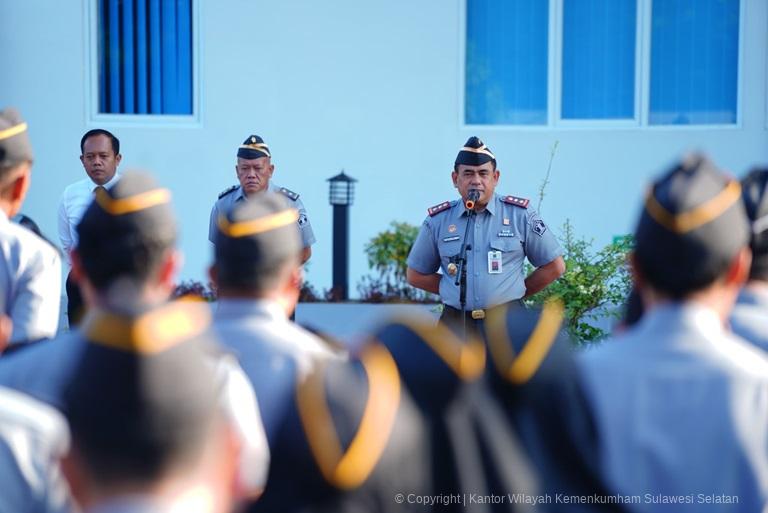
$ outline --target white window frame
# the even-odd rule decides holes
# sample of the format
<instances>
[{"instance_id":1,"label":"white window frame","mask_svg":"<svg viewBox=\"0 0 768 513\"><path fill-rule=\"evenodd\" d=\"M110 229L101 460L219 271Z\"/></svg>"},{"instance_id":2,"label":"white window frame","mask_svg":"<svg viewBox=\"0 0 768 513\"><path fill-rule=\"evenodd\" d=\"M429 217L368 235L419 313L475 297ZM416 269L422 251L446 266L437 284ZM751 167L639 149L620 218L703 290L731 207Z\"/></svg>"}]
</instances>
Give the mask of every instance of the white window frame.
<instances>
[{"instance_id":1,"label":"white window frame","mask_svg":"<svg viewBox=\"0 0 768 513\"><path fill-rule=\"evenodd\" d=\"M98 0L83 0L83 5L85 33L84 56L85 67L84 71L85 117L88 126L94 125L116 127L149 126L167 128L199 128L203 126L202 111L202 82L201 78L202 60L202 40L200 36L201 0L192 0L192 39L191 47L193 52L192 61L192 115L140 114L107 114L99 112L99 83L98 36L99 32L98 21Z\"/></svg>"},{"instance_id":2,"label":"white window frame","mask_svg":"<svg viewBox=\"0 0 768 513\"><path fill-rule=\"evenodd\" d=\"M466 84L466 20L467 0L459 0L459 71L460 75L459 126L463 129L490 131L536 131L558 129L568 130L601 129L619 129L668 130L677 131L682 130L741 129L742 124L744 40L747 0L739 0L739 18L736 117L735 123L729 124L649 125L650 92L652 0L637 0L636 7L634 117L626 119L562 119L562 90L563 0L549 0L548 49L548 73L547 88L548 92L547 123L542 125L506 124L470 124L465 122ZM768 130L768 103L766 109L766 127Z\"/></svg>"}]
</instances>

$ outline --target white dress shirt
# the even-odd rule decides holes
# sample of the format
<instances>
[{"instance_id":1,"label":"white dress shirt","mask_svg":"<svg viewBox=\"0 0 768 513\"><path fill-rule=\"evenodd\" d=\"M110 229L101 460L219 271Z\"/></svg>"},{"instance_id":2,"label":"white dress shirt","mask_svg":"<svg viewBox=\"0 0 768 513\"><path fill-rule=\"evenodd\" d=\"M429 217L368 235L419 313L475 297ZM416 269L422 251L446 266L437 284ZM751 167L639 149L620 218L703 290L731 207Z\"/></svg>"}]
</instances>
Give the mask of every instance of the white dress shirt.
<instances>
[{"instance_id":1,"label":"white dress shirt","mask_svg":"<svg viewBox=\"0 0 768 513\"><path fill-rule=\"evenodd\" d=\"M66 263L70 266L69 255L70 251L77 245L78 238L76 228L94 197L93 193L97 186L89 177L71 184L65 188L60 201L58 213L58 232ZM103 186L109 188L119 180L120 174L116 173L110 181Z\"/></svg>"},{"instance_id":2,"label":"white dress shirt","mask_svg":"<svg viewBox=\"0 0 768 513\"><path fill-rule=\"evenodd\" d=\"M61 263L56 249L47 242L26 228L10 221L4 212L0 210L0 312L10 317L13 323L13 329L10 342L14 343L54 337L58 328L61 290Z\"/></svg>"}]
</instances>

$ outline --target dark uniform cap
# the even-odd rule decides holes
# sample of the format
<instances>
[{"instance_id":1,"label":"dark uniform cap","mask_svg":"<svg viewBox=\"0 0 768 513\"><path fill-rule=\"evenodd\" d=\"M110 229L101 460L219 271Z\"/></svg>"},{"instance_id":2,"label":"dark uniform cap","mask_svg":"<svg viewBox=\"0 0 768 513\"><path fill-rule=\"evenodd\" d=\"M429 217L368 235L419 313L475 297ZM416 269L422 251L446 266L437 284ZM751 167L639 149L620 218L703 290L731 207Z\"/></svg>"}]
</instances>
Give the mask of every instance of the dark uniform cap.
<instances>
[{"instance_id":1,"label":"dark uniform cap","mask_svg":"<svg viewBox=\"0 0 768 513\"><path fill-rule=\"evenodd\" d=\"M496 162L496 158L489 148L477 137L473 136L468 139L464 146L459 151L455 161L455 165L463 165L478 166L490 161Z\"/></svg>"},{"instance_id":2,"label":"dark uniform cap","mask_svg":"<svg viewBox=\"0 0 768 513\"><path fill-rule=\"evenodd\" d=\"M27 125L21 118L20 114L14 108L8 108L0 112L0 169L12 167L25 161L30 161L34 158L28 134Z\"/></svg>"},{"instance_id":3,"label":"dark uniform cap","mask_svg":"<svg viewBox=\"0 0 768 513\"><path fill-rule=\"evenodd\" d=\"M702 287L712 282L743 246L749 243L748 221L741 200L741 185L721 171L703 155L694 154L682 160L653 184L648 192L636 231L636 253L645 273L652 284L658 286L660 282L669 283L685 280L692 286ZM689 287L687 291L696 290Z\"/></svg>"},{"instance_id":4,"label":"dark uniform cap","mask_svg":"<svg viewBox=\"0 0 768 513\"><path fill-rule=\"evenodd\" d=\"M272 157L268 147L261 137L257 135L250 135L238 149L237 157L250 160L265 157Z\"/></svg>"},{"instance_id":5,"label":"dark uniform cap","mask_svg":"<svg viewBox=\"0 0 768 513\"><path fill-rule=\"evenodd\" d=\"M764 280L768 273L768 169L753 169L742 181L742 196L747 215L751 224L751 235L750 246L752 250L752 273L761 276Z\"/></svg>"},{"instance_id":6,"label":"dark uniform cap","mask_svg":"<svg viewBox=\"0 0 768 513\"><path fill-rule=\"evenodd\" d=\"M297 257L301 249L301 240L297 223L298 211L288 207L283 198L271 192L265 192L256 198L235 204L228 212L220 214L215 235L215 257L217 269L235 269L246 283L249 277L257 275L264 269L271 269L287 259Z\"/></svg>"},{"instance_id":7,"label":"dark uniform cap","mask_svg":"<svg viewBox=\"0 0 768 513\"><path fill-rule=\"evenodd\" d=\"M121 315L101 310L93 310L83 322L81 333L87 342L64 393L64 411L69 421L75 442L88 461L101 472L114 471L114 478L138 475L150 480L167 467L166 463L195 451L216 417L217 395L214 367L206 358L212 358L215 340L210 330L210 309L198 303L174 302L153 309Z\"/></svg>"},{"instance_id":8,"label":"dark uniform cap","mask_svg":"<svg viewBox=\"0 0 768 513\"><path fill-rule=\"evenodd\" d=\"M176 222L171 206L171 198L170 191L159 187L153 177L146 172L133 171L124 174L116 184L109 189L97 188L94 201L90 204L77 228L79 237L78 248L87 248L92 252L100 252L106 259L111 255L119 255L149 241L156 241L172 244L176 237Z\"/></svg>"}]
</instances>

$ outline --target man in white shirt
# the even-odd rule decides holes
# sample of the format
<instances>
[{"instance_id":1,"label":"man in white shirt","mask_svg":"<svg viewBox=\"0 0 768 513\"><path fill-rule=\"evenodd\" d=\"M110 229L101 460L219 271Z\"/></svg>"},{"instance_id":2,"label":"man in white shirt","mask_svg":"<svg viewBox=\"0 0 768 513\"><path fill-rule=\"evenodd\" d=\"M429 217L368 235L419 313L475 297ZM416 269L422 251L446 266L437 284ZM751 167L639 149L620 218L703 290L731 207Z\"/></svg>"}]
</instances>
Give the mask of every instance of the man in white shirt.
<instances>
[{"instance_id":1,"label":"man in white shirt","mask_svg":"<svg viewBox=\"0 0 768 513\"><path fill-rule=\"evenodd\" d=\"M65 189L60 201L58 216L58 231L62 249L67 263L70 264L69 257L71 250L75 248L78 240L76 228L86 209L93 199L95 190L99 187L110 188L120 178L117 170L122 157L120 153L120 142L112 133L103 129L94 129L85 133L81 139L81 161L88 177L70 185ZM70 327L76 324L82 314L83 302L78 288L69 274L66 283L68 302L67 314Z\"/></svg>"}]
</instances>

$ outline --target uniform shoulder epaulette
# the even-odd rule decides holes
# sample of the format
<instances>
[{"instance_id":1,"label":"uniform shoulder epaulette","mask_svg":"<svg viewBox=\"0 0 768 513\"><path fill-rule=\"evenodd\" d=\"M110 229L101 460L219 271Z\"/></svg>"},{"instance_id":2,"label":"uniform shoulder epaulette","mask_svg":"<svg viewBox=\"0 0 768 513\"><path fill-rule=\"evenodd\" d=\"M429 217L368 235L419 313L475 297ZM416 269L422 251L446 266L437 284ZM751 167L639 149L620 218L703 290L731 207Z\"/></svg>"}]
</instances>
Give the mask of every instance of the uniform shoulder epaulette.
<instances>
[{"instance_id":1,"label":"uniform shoulder epaulette","mask_svg":"<svg viewBox=\"0 0 768 513\"><path fill-rule=\"evenodd\" d=\"M218 196L218 199L220 199L236 190L239 186L238 185L234 185L230 187L221 192Z\"/></svg>"},{"instance_id":2,"label":"uniform shoulder epaulette","mask_svg":"<svg viewBox=\"0 0 768 513\"><path fill-rule=\"evenodd\" d=\"M299 198L299 194L292 191L284 187L279 188L279 192L283 194L290 199L290 200L295 201Z\"/></svg>"},{"instance_id":3,"label":"uniform shoulder epaulette","mask_svg":"<svg viewBox=\"0 0 768 513\"><path fill-rule=\"evenodd\" d=\"M429 208L428 210L428 214L429 216L433 216L450 208L451 205L449 201L446 201Z\"/></svg>"},{"instance_id":4,"label":"uniform shoulder epaulette","mask_svg":"<svg viewBox=\"0 0 768 513\"><path fill-rule=\"evenodd\" d=\"M526 198L522 198L509 195L501 198L503 202L523 208L527 208L529 204L530 200Z\"/></svg>"}]
</instances>

